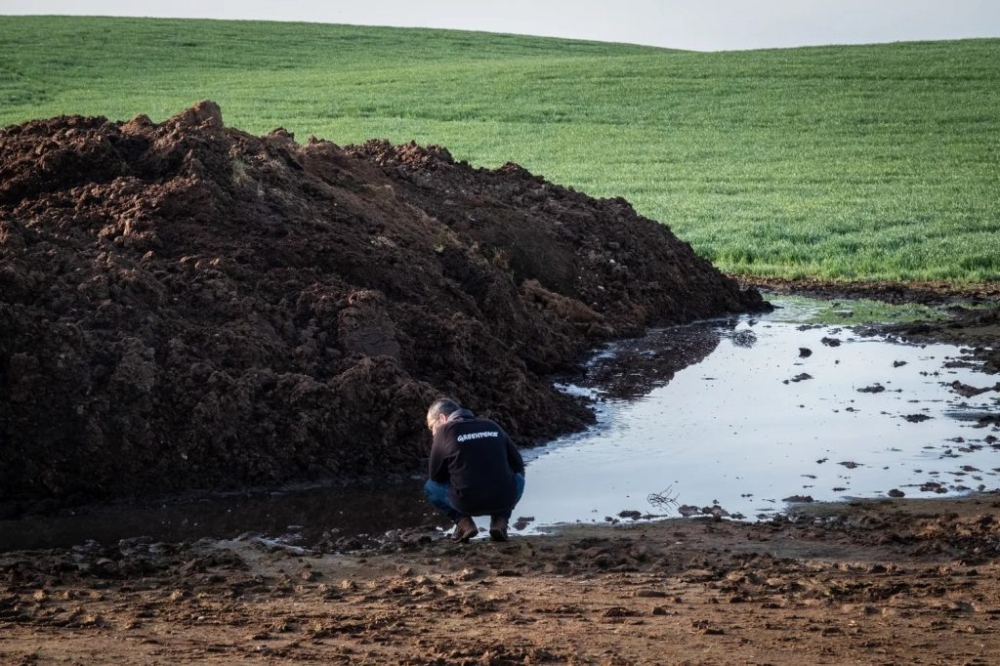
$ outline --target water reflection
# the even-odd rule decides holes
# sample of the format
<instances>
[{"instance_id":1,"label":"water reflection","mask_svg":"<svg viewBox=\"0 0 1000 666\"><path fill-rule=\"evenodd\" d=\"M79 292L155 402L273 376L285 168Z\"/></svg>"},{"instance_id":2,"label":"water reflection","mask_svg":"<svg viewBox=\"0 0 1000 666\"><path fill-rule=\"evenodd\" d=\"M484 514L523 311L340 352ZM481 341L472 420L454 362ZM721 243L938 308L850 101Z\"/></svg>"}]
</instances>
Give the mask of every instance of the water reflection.
<instances>
[{"instance_id":1,"label":"water reflection","mask_svg":"<svg viewBox=\"0 0 1000 666\"><path fill-rule=\"evenodd\" d=\"M646 499L670 487L677 497L677 512L766 517L793 501L834 500L855 496L919 496L997 488L996 422L982 419L983 412L996 414L995 383L974 370L959 348L947 345L911 346L842 328L788 324L766 318L701 324L656 332L649 337L653 350L682 342L690 349L711 348L707 356L692 355L693 363L638 397L613 389L601 405L599 427L581 436L563 439L528 455L532 491L521 506L541 523L616 521L623 515L657 513ZM954 387L988 385L983 393Z\"/></svg>"},{"instance_id":2,"label":"water reflection","mask_svg":"<svg viewBox=\"0 0 1000 666\"><path fill-rule=\"evenodd\" d=\"M669 383L682 369L702 362L718 347L723 338L742 337L735 334L738 319L728 321L720 320L710 326L696 325L653 330L643 337L621 341L609 345L594 357L588 366L586 376L576 381L579 385L591 389L603 397L624 400L633 400Z\"/></svg>"}]
</instances>

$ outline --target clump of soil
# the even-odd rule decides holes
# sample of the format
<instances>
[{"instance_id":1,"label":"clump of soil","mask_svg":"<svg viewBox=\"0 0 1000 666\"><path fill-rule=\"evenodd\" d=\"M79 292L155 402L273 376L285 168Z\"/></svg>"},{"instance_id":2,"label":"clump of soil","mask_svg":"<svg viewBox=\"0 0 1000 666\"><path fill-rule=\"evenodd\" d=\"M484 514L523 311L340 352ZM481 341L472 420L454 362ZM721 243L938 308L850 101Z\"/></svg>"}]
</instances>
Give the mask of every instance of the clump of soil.
<instances>
[{"instance_id":1,"label":"clump of soil","mask_svg":"<svg viewBox=\"0 0 1000 666\"><path fill-rule=\"evenodd\" d=\"M430 441L421 418L430 400L447 393L503 423L522 446L583 426L593 418L586 405L553 389L545 375L571 369L596 342L639 333L644 327L766 307L759 294L720 274L662 225L640 217L624 200L596 200L533 176L515 164L488 171L457 162L443 149L372 142L346 150L323 140L300 145L283 129L258 138L224 126L218 105L206 101L158 125L142 115L126 123L73 116L6 127L0 136L0 501L52 499L63 502L418 469Z\"/></svg>"}]
</instances>

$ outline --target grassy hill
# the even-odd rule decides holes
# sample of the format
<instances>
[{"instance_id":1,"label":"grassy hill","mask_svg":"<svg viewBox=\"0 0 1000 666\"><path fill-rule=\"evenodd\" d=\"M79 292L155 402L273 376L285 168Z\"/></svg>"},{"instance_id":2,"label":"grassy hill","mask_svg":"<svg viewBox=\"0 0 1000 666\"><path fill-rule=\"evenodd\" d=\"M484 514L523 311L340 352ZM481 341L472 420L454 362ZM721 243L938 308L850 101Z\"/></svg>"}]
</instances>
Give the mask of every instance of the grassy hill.
<instances>
[{"instance_id":1,"label":"grassy hill","mask_svg":"<svg viewBox=\"0 0 1000 666\"><path fill-rule=\"evenodd\" d=\"M1000 39L713 53L695 53L633 46L464 32L279 23L48 17L0 17L0 125L73 112L124 120L142 112L159 121L202 98L220 102L227 124L260 134L282 125L303 140L312 134L344 145L375 137L446 145L456 157L490 168L512 160L538 174L599 197L624 196L643 214L666 223L724 270L744 274L794 277L983 280L1000 278Z\"/></svg>"}]
</instances>

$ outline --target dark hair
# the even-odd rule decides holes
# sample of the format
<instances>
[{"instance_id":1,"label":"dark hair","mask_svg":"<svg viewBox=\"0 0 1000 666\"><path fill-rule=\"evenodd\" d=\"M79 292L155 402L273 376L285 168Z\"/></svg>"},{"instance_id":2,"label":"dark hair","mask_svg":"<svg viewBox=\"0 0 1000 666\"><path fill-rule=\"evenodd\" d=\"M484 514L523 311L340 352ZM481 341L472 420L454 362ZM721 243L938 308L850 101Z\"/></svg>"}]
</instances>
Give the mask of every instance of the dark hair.
<instances>
[{"instance_id":1,"label":"dark hair","mask_svg":"<svg viewBox=\"0 0 1000 666\"><path fill-rule=\"evenodd\" d=\"M462 408L457 400L445 397L435 400L430 406L427 413L427 421L432 422L437 420L440 414L447 416Z\"/></svg>"}]
</instances>

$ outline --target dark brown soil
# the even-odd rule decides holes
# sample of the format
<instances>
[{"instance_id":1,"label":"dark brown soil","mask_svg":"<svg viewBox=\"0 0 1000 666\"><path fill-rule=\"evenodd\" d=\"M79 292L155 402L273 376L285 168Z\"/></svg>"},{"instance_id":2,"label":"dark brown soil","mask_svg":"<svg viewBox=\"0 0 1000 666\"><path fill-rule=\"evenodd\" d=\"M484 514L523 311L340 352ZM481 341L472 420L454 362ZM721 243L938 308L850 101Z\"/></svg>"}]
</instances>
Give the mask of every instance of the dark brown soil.
<instances>
[{"instance_id":1,"label":"dark brown soil","mask_svg":"<svg viewBox=\"0 0 1000 666\"><path fill-rule=\"evenodd\" d=\"M837 298L865 298L896 304L917 303L935 305L953 302L958 299L968 302L983 302L994 303L1000 300L1000 283L994 282L979 283L933 282L852 281L831 281L811 278L807 279L793 279L748 277L740 279L748 286L784 293L792 293L830 299Z\"/></svg>"},{"instance_id":2,"label":"dark brown soil","mask_svg":"<svg viewBox=\"0 0 1000 666\"><path fill-rule=\"evenodd\" d=\"M575 527L553 537L516 537L501 545L479 540L461 546L437 534L413 532L387 541L381 551L340 554L294 550L253 538L163 545L139 538L103 548L93 543L69 550L0 554L0 664L230 664L234 663L455 665L572 664L767 664L797 666L805 664L996 664L1000 658L1000 503L994 495L957 500L888 500L804 507L794 518L755 524L682 519L623 527Z\"/></svg>"},{"instance_id":3,"label":"dark brown soil","mask_svg":"<svg viewBox=\"0 0 1000 666\"><path fill-rule=\"evenodd\" d=\"M322 140L299 145L282 129L262 138L225 128L217 105L206 101L159 125L142 116L126 123L68 116L0 130L0 502L75 501L418 470L429 442L421 418L429 400L447 393L502 423L522 446L583 426L592 420L587 406L553 389L546 375L571 369L593 345L611 338L636 334L649 324L665 324L766 307L756 290L744 290L697 256L664 225L639 217L624 200L597 200L547 182L512 164L488 171L454 161L445 149L373 142L347 150Z\"/></svg>"}]
</instances>

